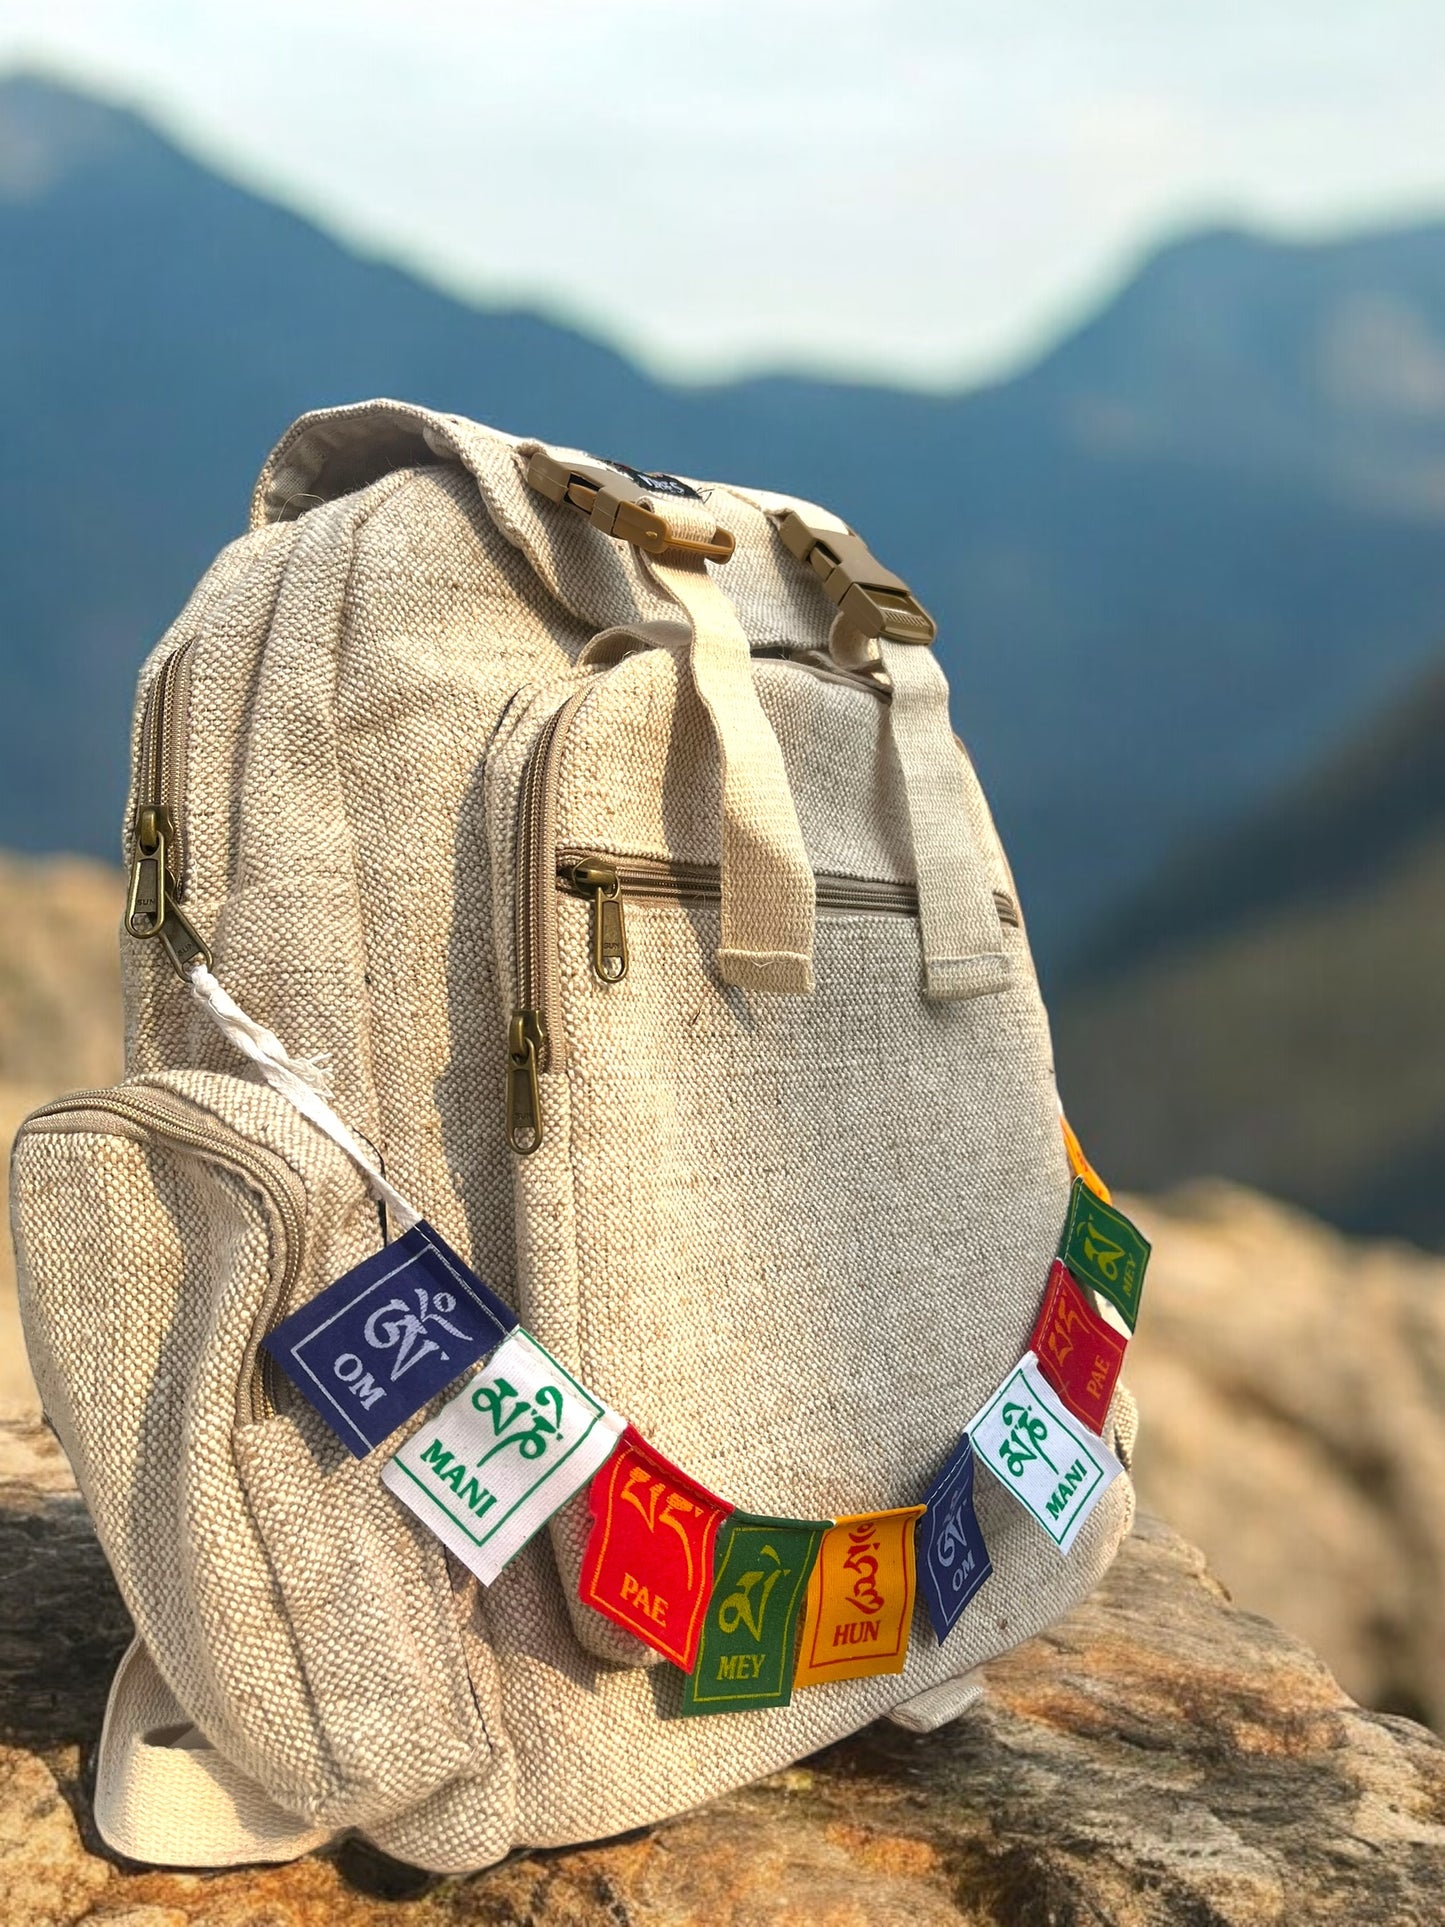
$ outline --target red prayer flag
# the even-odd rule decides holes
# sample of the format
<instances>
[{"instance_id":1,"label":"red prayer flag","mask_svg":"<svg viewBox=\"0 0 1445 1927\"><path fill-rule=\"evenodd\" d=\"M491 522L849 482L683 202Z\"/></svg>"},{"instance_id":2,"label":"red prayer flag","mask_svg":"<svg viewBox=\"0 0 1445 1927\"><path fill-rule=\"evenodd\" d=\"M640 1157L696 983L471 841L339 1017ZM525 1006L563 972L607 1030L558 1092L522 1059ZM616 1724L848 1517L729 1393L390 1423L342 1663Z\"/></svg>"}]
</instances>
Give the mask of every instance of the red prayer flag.
<instances>
[{"instance_id":1,"label":"red prayer flag","mask_svg":"<svg viewBox=\"0 0 1445 1927\"><path fill-rule=\"evenodd\" d=\"M688 1673L694 1665L713 1580L714 1547L719 1527L733 1508L684 1474L629 1425L616 1452L593 1480L588 1495L593 1521L578 1588L582 1599Z\"/></svg>"},{"instance_id":2,"label":"red prayer flag","mask_svg":"<svg viewBox=\"0 0 1445 1927\"><path fill-rule=\"evenodd\" d=\"M1045 1299L1030 1342L1044 1376L1066 1407L1101 1436L1127 1347L1125 1340L1090 1306L1072 1274L1060 1260L1052 1262Z\"/></svg>"}]
</instances>

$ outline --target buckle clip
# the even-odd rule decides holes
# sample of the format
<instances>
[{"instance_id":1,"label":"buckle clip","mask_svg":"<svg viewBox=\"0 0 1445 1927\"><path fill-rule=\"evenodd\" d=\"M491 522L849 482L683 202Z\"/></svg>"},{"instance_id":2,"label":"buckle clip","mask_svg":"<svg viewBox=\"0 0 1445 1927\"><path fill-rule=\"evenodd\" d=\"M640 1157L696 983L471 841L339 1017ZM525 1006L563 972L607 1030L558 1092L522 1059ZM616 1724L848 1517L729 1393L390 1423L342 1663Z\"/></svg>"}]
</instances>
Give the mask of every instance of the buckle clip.
<instances>
[{"instance_id":1,"label":"buckle clip","mask_svg":"<svg viewBox=\"0 0 1445 1927\"><path fill-rule=\"evenodd\" d=\"M674 532L664 517L658 513L645 487L602 463L562 461L541 448L529 458L526 473L527 483L555 504L568 503L580 511L596 529L656 556L670 549L721 562L731 558L736 541L730 531L718 525L710 539L689 538Z\"/></svg>"},{"instance_id":2,"label":"buckle clip","mask_svg":"<svg viewBox=\"0 0 1445 1927\"><path fill-rule=\"evenodd\" d=\"M902 643L930 645L938 634L935 621L910 592L905 582L879 562L859 536L810 525L797 511L789 510L777 523L784 545L798 559L808 564L820 579L825 593L843 615L862 635Z\"/></svg>"}]
</instances>

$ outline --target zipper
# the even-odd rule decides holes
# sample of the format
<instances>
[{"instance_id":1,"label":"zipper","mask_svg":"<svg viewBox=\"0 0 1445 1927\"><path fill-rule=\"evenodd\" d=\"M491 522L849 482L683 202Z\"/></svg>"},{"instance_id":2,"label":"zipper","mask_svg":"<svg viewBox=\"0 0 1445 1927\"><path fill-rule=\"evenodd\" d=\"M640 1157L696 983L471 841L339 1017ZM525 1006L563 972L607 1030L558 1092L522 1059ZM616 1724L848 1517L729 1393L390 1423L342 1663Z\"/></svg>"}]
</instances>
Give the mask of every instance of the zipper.
<instances>
[{"instance_id":1,"label":"zipper","mask_svg":"<svg viewBox=\"0 0 1445 1927\"><path fill-rule=\"evenodd\" d=\"M566 1054L558 981L558 927L555 879L556 810L561 759L570 723L588 691L579 689L549 718L528 757L523 775L517 830L515 913L516 1004L508 1026L505 1090L505 1129L510 1148L519 1155L528 1155L540 1147L543 1133L539 1073L565 1066Z\"/></svg>"},{"instance_id":2,"label":"zipper","mask_svg":"<svg viewBox=\"0 0 1445 1927\"><path fill-rule=\"evenodd\" d=\"M139 759L138 801L133 825L131 867L124 923L128 934L137 939L160 938L180 976L198 959L209 969L211 954L178 903L185 890L187 862L184 807L191 658L195 639L177 646L162 662L151 684L143 714Z\"/></svg>"},{"instance_id":3,"label":"zipper","mask_svg":"<svg viewBox=\"0 0 1445 1927\"><path fill-rule=\"evenodd\" d=\"M563 894L592 901L593 908L591 952L594 977L604 984L618 983L627 973L629 954L625 923L626 899L675 903L721 901L719 866L630 856L614 857L565 849L556 856L556 888ZM823 913L918 916L918 896L915 884L858 878L834 873L815 874L816 908ZM1021 921L1016 904L1007 892L993 891L1000 922L1018 927Z\"/></svg>"},{"instance_id":4,"label":"zipper","mask_svg":"<svg viewBox=\"0 0 1445 1927\"><path fill-rule=\"evenodd\" d=\"M43 1120L57 1120L72 1129L83 1128L82 1119L96 1114L118 1120L149 1136L156 1136L242 1173L270 1200L285 1234L281 1265L272 1267L267 1291L254 1321L249 1349L254 1363L238 1394L238 1418L259 1422L277 1412L277 1369L274 1360L259 1350L260 1342L284 1317L301 1267L306 1207L305 1192L299 1179L281 1156L252 1144L221 1123L198 1124L191 1106L168 1093L113 1088L78 1091L41 1107L27 1120L27 1129Z\"/></svg>"},{"instance_id":5,"label":"zipper","mask_svg":"<svg viewBox=\"0 0 1445 1927\"><path fill-rule=\"evenodd\" d=\"M677 902L721 900L719 866L556 849L557 793L568 730L589 688L570 696L546 722L524 765L518 812L515 903L516 1003L508 1023L505 1083L505 1132L510 1149L528 1156L544 1141L539 1075L565 1068L567 1053L560 998L557 896L562 893L591 900L591 966L597 981L614 986L626 977L630 961L625 914L625 898ZM917 916L917 886L820 872L815 879L817 909L823 912ZM1001 923L1020 926L1017 903L1007 892L993 892Z\"/></svg>"}]
</instances>

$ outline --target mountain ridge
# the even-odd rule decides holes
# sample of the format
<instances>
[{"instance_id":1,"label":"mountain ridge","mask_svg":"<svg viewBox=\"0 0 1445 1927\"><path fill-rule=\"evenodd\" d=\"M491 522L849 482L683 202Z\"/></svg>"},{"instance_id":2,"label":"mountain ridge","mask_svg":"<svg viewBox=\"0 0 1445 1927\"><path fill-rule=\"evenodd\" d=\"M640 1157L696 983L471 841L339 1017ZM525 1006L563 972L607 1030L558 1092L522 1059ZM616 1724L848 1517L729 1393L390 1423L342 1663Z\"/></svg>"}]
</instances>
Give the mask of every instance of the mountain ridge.
<instances>
[{"instance_id":1,"label":"mountain ridge","mask_svg":"<svg viewBox=\"0 0 1445 1927\"><path fill-rule=\"evenodd\" d=\"M1218 232L1167 248L1092 322L1016 378L953 396L777 375L703 387L659 384L606 345L525 310L469 308L196 165L138 119L33 80L0 82L0 247L12 270L0 288L0 649L14 692L0 720L0 798L14 845L114 853L133 672L216 548L238 528L255 471L286 423L305 408L389 392L672 471L766 483L837 508L939 616L958 725L976 753L1018 871L1045 968L1055 968L1180 839L1207 832L1336 743L1354 720L1402 690L1433 649L1445 607L1445 435L1431 382L1436 339L1445 345L1445 226L1435 223L1356 243L1303 248ZM1416 336L1414 404L1320 386L1321 344L1340 334L1339 289ZM1294 397L1276 422L1258 398Z\"/></svg>"},{"instance_id":2,"label":"mountain ridge","mask_svg":"<svg viewBox=\"0 0 1445 1927\"><path fill-rule=\"evenodd\" d=\"M1206 842L1181 850L1148 888L1122 906L1105 937L1078 958L1054 1002L1053 1021L1062 1088L1092 1156L1143 1188L1160 1188L1205 1171L1270 1191L1353 1231L1406 1237L1445 1249L1445 1002L1440 991L1445 937L1445 650L1407 698L1365 727L1309 775Z\"/></svg>"}]
</instances>

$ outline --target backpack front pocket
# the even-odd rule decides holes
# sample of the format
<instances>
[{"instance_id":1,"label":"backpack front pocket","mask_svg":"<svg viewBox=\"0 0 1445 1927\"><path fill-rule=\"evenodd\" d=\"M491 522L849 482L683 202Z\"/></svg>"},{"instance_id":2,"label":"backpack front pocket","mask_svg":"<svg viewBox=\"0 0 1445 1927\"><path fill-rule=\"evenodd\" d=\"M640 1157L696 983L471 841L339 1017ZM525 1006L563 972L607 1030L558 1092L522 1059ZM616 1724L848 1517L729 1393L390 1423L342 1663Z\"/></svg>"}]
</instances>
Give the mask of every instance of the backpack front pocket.
<instances>
[{"instance_id":1,"label":"backpack front pocket","mask_svg":"<svg viewBox=\"0 0 1445 1927\"><path fill-rule=\"evenodd\" d=\"M37 1384L67 1451L136 1625L173 1692L208 1739L288 1810L330 1825L375 1823L429 1798L450 1781L490 1773L493 1750L466 1662L445 1558L381 1487L376 1458L356 1462L259 1349L268 1330L379 1245L377 1210L348 1160L279 1096L241 1079L186 1071L62 1099L29 1118L16 1143L13 1195L22 1308Z\"/></svg>"}]
</instances>

